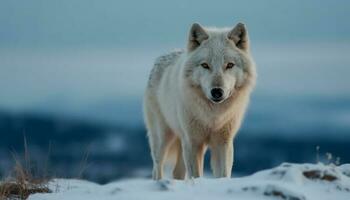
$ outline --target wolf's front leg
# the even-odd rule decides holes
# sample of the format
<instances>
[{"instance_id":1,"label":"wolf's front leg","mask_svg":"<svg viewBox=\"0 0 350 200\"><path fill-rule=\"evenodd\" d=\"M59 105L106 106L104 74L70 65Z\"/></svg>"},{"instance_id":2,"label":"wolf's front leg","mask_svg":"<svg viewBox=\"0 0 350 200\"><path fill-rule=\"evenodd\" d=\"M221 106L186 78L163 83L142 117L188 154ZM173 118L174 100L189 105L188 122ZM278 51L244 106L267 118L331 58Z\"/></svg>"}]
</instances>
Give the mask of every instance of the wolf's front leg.
<instances>
[{"instance_id":1,"label":"wolf's front leg","mask_svg":"<svg viewBox=\"0 0 350 200\"><path fill-rule=\"evenodd\" d=\"M218 143L211 146L211 167L213 171L213 175L217 178L222 177L231 177L231 174L233 162L233 145L232 140L228 142L223 144Z\"/></svg>"},{"instance_id":2,"label":"wolf's front leg","mask_svg":"<svg viewBox=\"0 0 350 200\"><path fill-rule=\"evenodd\" d=\"M203 169L204 155L205 147L204 143L200 143L191 141L185 141L183 142L182 143L182 149L183 157L187 173L188 178L190 178L195 177L193 178L199 177L203 175Z\"/></svg>"}]
</instances>

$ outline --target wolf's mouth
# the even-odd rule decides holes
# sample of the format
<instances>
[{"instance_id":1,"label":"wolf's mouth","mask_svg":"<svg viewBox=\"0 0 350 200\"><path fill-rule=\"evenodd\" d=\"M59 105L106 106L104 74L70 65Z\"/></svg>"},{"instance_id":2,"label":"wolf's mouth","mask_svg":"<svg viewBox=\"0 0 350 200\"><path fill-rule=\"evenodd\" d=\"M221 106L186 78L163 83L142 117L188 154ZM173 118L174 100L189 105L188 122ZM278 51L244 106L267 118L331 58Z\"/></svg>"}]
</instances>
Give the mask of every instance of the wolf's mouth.
<instances>
[{"instance_id":1,"label":"wolf's mouth","mask_svg":"<svg viewBox=\"0 0 350 200\"><path fill-rule=\"evenodd\" d=\"M218 104L224 101L224 100L223 96L222 98L212 98L214 97L210 98L210 99L213 103Z\"/></svg>"}]
</instances>

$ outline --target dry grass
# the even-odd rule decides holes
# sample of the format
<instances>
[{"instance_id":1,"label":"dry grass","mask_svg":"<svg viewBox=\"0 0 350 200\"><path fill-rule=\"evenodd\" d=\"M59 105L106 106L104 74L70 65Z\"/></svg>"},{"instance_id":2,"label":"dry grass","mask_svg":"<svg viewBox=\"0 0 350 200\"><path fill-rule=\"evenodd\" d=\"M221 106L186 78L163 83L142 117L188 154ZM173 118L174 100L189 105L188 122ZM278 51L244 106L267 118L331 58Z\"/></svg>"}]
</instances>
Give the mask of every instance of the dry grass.
<instances>
[{"instance_id":1,"label":"dry grass","mask_svg":"<svg viewBox=\"0 0 350 200\"><path fill-rule=\"evenodd\" d=\"M30 155L28 151L27 142L25 137L24 140L24 158L22 159L13 152L13 158L15 163L14 168L12 172L9 177L4 180L0 181L0 200L20 199L21 200L27 199L30 194L39 193L47 193L51 192L47 186L48 178L46 177L39 177L35 175L33 168L31 164Z\"/></svg>"},{"instance_id":2,"label":"dry grass","mask_svg":"<svg viewBox=\"0 0 350 200\"><path fill-rule=\"evenodd\" d=\"M9 182L5 182L0 185L0 198L1 200L14 199L26 199L28 198L30 194L39 193L49 193L50 191L46 186L34 184L32 183L27 183Z\"/></svg>"},{"instance_id":3,"label":"dry grass","mask_svg":"<svg viewBox=\"0 0 350 200\"><path fill-rule=\"evenodd\" d=\"M324 171L316 170L311 170L307 171L304 171L303 174L306 178L314 180L319 179L319 180L323 180L331 182L336 180L339 179L335 176Z\"/></svg>"},{"instance_id":4,"label":"dry grass","mask_svg":"<svg viewBox=\"0 0 350 200\"><path fill-rule=\"evenodd\" d=\"M49 143L49 147L48 152L46 159L42 163L42 169L40 170L33 165L28 148L26 137L24 135L24 150L23 155L19 156L17 153L12 153L14 164L13 170L7 178L3 180L0 180L0 200L9 200L15 199L24 200L28 198L30 194L39 193L52 193L48 187L48 182L53 178L48 175L50 151L51 153L51 143ZM81 179L85 171L88 166L89 149L88 147L77 169L78 176L74 178Z\"/></svg>"},{"instance_id":5,"label":"dry grass","mask_svg":"<svg viewBox=\"0 0 350 200\"><path fill-rule=\"evenodd\" d=\"M326 165L338 166L342 163L340 162L341 158L339 157L334 157L334 155L332 153L328 152L325 153L324 156L320 155L320 146L316 146L316 163L322 163Z\"/></svg>"}]
</instances>

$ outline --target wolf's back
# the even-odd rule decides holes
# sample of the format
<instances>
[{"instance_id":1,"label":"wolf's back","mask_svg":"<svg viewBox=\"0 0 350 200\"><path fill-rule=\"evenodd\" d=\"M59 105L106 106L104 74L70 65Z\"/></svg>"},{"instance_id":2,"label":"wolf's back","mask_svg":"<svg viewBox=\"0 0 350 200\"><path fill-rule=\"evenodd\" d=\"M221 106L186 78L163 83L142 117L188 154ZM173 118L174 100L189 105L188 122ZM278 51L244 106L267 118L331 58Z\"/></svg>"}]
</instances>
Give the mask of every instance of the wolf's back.
<instances>
[{"instance_id":1,"label":"wolf's back","mask_svg":"<svg viewBox=\"0 0 350 200\"><path fill-rule=\"evenodd\" d=\"M148 80L149 87L152 87L157 86L161 79L161 78L163 75L166 68L174 64L184 52L184 50L176 50L166 54L162 55L157 58L155 62L149 77L149 82Z\"/></svg>"}]
</instances>

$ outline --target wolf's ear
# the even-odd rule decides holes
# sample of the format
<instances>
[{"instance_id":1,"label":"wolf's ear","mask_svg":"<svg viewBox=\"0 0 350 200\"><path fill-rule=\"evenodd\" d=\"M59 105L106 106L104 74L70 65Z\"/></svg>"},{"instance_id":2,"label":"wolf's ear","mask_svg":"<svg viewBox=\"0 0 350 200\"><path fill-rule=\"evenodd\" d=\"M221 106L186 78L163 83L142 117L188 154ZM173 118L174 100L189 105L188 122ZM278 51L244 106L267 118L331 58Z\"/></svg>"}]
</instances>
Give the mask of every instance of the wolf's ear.
<instances>
[{"instance_id":1,"label":"wolf's ear","mask_svg":"<svg viewBox=\"0 0 350 200\"><path fill-rule=\"evenodd\" d=\"M203 41L208 39L209 37L209 36L205 30L204 30L200 24L196 23L194 23L191 28L190 30L189 37L188 46L188 50L191 51L197 48Z\"/></svg>"},{"instance_id":2,"label":"wolf's ear","mask_svg":"<svg viewBox=\"0 0 350 200\"><path fill-rule=\"evenodd\" d=\"M233 41L238 48L244 50L244 51L248 51L249 47L249 38L247 29L244 23L238 23L228 34L228 38Z\"/></svg>"}]
</instances>

